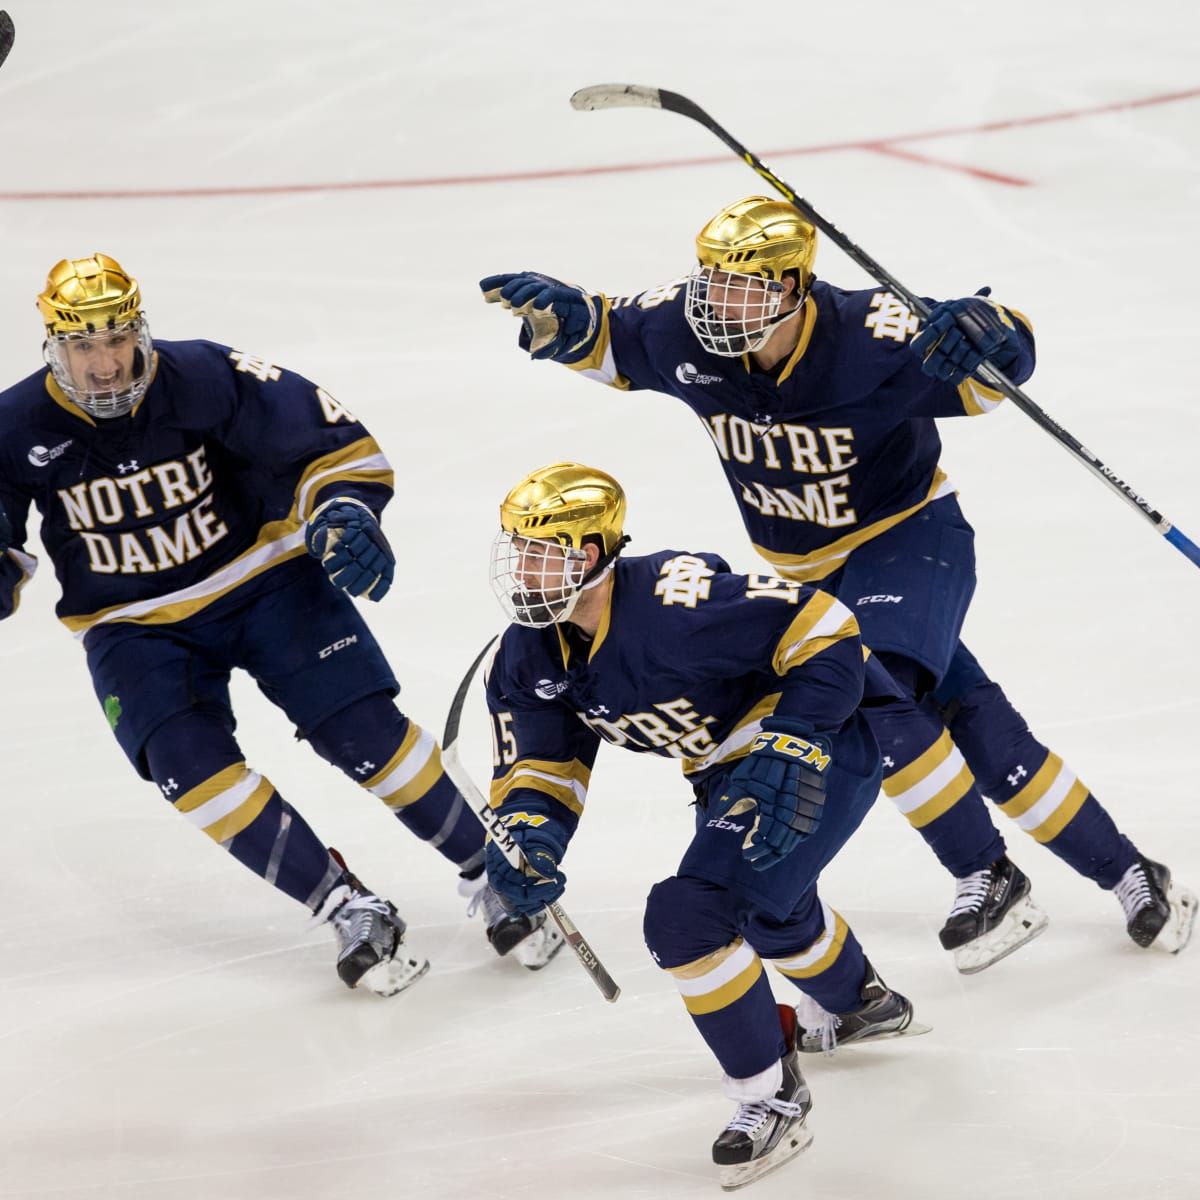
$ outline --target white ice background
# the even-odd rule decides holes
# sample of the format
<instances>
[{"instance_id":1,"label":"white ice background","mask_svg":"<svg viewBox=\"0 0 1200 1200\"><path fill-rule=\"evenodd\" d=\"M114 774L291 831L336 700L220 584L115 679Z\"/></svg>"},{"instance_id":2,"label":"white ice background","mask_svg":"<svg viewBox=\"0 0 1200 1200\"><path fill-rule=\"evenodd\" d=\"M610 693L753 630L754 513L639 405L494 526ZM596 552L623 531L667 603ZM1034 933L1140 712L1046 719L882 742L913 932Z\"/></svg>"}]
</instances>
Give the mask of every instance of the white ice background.
<instances>
[{"instance_id":1,"label":"white ice background","mask_svg":"<svg viewBox=\"0 0 1200 1200\"><path fill-rule=\"evenodd\" d=\"M7 0L19 41L0 73L0 355L6 382L37 368L41 335L33 299L54 260L106 251L137 274L156 336L223 340L311 376L363 419L395 462L398 489L385 526L400 557L394 592L368 615L404 684L403 707L436 732L465 665L502 620L485 579L499 496L535 465L575 457L612 471L629 490L631 550L710 549L758 570L706 435L685 407L665 397L611 393L517 352L515 322L479 300L478 277L528 267L624 294L682 273L703 220L759 181L702 128L663 112L573 113L566 99L580 85L618 80L665 86L695 97L916 292L952 296L986 284L1034 319L1040 349L1032 396L1195 539L1200 537L1195 353L1200 315L1200 93L1200 64L1200 14L1182 0L732 4L709 0L575 4ZM690 831L688 792L672 763L603 750L582 827L567 860L569 908L625 990L609 1008L567 953L538 976L496 959L464 915L450 868L306 748L245 679L234 690L246 755L374 887L395 899L434 968L414 990L386 1002L341 988L327 932L306 933L304 913L213 847L130 772L92 696L81 651L51 614L57 588L47 564L0 633L0 1198L339 1200L352 1197L704 1197L718 1194L708 1147L730 1113L713 1062L641 940L641 903L651 883L672 872ZM1187 1200L1200 1194L1200 944L1179 958L1139 951L1126 938L1119 906L997 817L1052 920L1042 939L979 977L959 977L935 940L953 888L922 842L883 799L823 885L890 983L912 996L932 1034L805 1062L815 1099L813 1148L751 1194L841 1200ZM943 423L944 463L978 532L980 582L965 637L1029 718L1149 853L1200 885L1196 774L1199 572L1024 417L1009 407L985 419ZM491 758L479 695L469 709L466 759L482 781ZM826 242L817 270L845 286L867 278ZM941 167L860 147L905 137L894 146L951 164ZM377 189L297 190L372 181ZM626 163L647 169L571 174Z\"/></svg>"}]
</instances>

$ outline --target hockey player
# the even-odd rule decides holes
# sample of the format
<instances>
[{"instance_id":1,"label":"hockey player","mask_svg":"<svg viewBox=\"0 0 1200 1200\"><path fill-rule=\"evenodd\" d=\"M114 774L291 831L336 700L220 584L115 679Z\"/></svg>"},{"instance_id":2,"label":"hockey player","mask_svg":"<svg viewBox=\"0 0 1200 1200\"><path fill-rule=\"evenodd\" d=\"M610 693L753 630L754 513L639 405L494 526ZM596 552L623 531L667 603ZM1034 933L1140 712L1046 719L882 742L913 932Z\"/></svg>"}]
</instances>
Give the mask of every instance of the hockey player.
<instances>
[{"instance_id":1,"label":"hockey player","mask_svg":"<svg viewBox=\"0 0 1200 1200\"><path fill-rule=\"evenodd\" d=\"M57 615L83 644L98 701L122 749L142 777L153 781L179 812L251 870L331 925L338 942L337 973L346 984L390 995L412 984L429 966L404 943L405 925L393 905L361 884L265 777L248 767L235 737L228 684L233 667L246 669L319 754L389 806L401 822L458 868L461 893L486 914L489 939L502 955L515 945L525 965L541 966L562 940L537 918L508 916L485 884L482 827L442 771L437 742L395 707L398 683L349 595L382 600L393 578L394 558L378 518L392 493L392 468L367 430L326 391L261 359L205 341L152 342L137 284L114 259L99 255L57 263L37 301L46 327L45 368L0 394L0 619L11 615L37 561L24 550L30 504L42 513L41 537L62 585Z\"/></svg>"},{"instance_id":2,"label":"hockey player","mask_svg":"<svg viewBox=\"0 0 1200 1200\"><path fill-rule=\"evenodd\" d=\"M881 771L879 749L859 710L895 688L885 672L864 655L854 615L832 596L773 576L736 576L717 555L664 552L622 559L625 496L612 476L575 463L558 463L531 473L504 498L492 565L492 584L510 620L489 674L487 692L497 749L491 801L535 872L513 869L492 842L486 851L490 883L514 913L536 913L565 890L561 863L580 817L600 740L632 750L678 758L696 799L695 834L676 872L651 888L644 913L645 940L656 962L674 978L690 1016L724 1071L723 1092L739 1106L712 1149L725 1187L741 1186L799 1153L812 1140L804 1122L812 1101L798 1064L797 1049L820 1050L819 1028L799 1025L792 1007L776 1006L761 960L772 960L844 1042L911 1031L912 1005L881 982L844 920L817 896L817 876L859 825L878 793Z\"/></svg>"},{"instance_id":3,"label":"hockey player","mask_svg":"<svg viewBox=\"0 0 1200 1200\"><path fill-rule=\"evenodd\" d=\"M955 899L939 938L964 973L981 970L1034 937L1047 924L1024 873L1012 863L982 800L986 795L1025 832L1120 900L1131 939L1177 953L1190 937L1197 899L1173 885L1167 868L1141 854L1062 759L1033 736L1024 720L959 639L975 583L973 532L939 463L940 443L934 418L989 413L1003 398L972 375L985 357L1019 383L1034 370L1034 343L1026 318L980 294L935 305L925 329L897 298L882 288L846 292L813 276L817 231L789 204L755 195L726 207L704 226L695 242L699 261L687 277L629 298L611 298L528 271L482 279L482 292L522 317L521 347L620 390L650 389L676 396L697 413L711 437L755 548L782 575L834 593L857 615L865 639L906 692L903 700L868 714L884 755L884 789L956 880Z\"/></svg>"}]
</instances>

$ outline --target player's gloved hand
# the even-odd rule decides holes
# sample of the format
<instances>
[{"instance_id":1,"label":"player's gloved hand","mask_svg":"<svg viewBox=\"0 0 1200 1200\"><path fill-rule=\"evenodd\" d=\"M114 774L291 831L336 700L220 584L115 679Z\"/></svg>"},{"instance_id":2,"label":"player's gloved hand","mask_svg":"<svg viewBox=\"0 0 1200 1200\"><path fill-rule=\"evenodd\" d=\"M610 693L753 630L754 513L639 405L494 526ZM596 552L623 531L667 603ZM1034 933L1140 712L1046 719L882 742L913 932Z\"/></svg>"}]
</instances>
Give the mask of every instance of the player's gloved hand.
<instances>
[{"instance_id":1,"label":"player's gloved hand","mask_svg":"<svg viewBox=\"0 0 1200 1200\"><path fill-rule=\"evenodd\" d=\"M499 303L523 320L518 344L535 359L568 359L587 347L597 331L597 313L592 299L583 289L535 272L520 272L495 275L482 279L479 285L487 303Z\"/></svg>"},{"instance_id":2,"label":"player's gloved hand","mask_svg":"<svg viewBox=\"0 0 1200 1200\"><path fill-rule=\"evenodd\" d=\"M308 552L318 558L334 585L352 596L365 595L373 601L380 601L389 589L394 577L395 557L374 515L365 505L351 499L335 498L318 507L308 522L305 535Z\"/></svg>"},{"instance_id":3,"label":"player's gloved hand","mask_svg":"<svg viewBox=\"0 0 1200 1200\"><path fill-rule=\"evenodd\" d=\"M528 813L514 813L505 819L505 826L528 860L529 867L518 869L510 864L493 840L488 839L485 852L488 881L509 911L515 914L534 914L564 894L566 878L558 865L565 851L565 842L560 833L547 822L542 827L525 824L529 817Z\"/></svg>"},{"instance_id":4,"label":"player's gloved hand","mask_svg":"<svg viewBox=\"0 0 1200 1200\"><path fill-rule=\"evenodd\" d=\"M766 870L783 860L802 840L816 832L822 815L832 748L828 739L808 732L804 724L784 718L768 718L754 741L751 752L733 768L725 794L732 801L747 797L757 802L758 814L743 844L743 856L758 870Z\"/></svg>"},{"instance_id":5,"label":"player's gloved hand","mask_svg":"<svg viewBox=\"0 0 1200 1200\"><path fill-rule=\"evenodd\" d=\"M931 310L928 321L909 345L922 361L922 370L926 375L956 385L974 373L984 359L1007 375L1020 359L1022 347L1019 335L1010 317L984 298L990 295L991 287L983 287L974 296L941 302Z\"/></svg>"},{"instance_id":6,"label":"player's gloved hand","mask_svg":"<svg viewBox=\"0 0 1200 1200\"><path fill-rule=\"evenodd\" d=\"M0 555L4 555L11 546L13 535L11 524L3 505L0 505Z\"/></svg>"}]
</instances>

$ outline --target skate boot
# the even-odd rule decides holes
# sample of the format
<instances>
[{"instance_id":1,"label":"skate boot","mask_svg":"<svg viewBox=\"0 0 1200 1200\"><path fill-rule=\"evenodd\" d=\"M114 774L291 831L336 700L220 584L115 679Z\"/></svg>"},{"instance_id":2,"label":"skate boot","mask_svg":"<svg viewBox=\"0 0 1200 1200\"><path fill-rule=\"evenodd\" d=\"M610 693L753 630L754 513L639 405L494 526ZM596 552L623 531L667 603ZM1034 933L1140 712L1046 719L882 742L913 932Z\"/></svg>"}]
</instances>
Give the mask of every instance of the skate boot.
<instances>
[{"instance_id":1,"label":"skate boot","mask_svg":"<svg viewBox=\"0 0 1200 1200\"><path fill-rule=\"evenodd\" d=\"M1048 925L1048 916L1030 899L1031 884L1024 874L1005 855L988 867L957 880L954 904L939 937L943 948L954 952L955 964L960 973L976 973L995 963L1038 935Z\"/></svg>"},{"instance_id":2,"label":"skate boot","mask_svg":"<svg viewBox=\"0 0 1200 1200\"><path fill-rule=\"evenodd\" d=\"M349 988L362 987L381 996L391 996L409 987L429 970L429 961L420 956L413 955L404 944L405 924L392 904L366 889L356 877L344 870L343 875L327 895L314 915L313 924L327 923L331 925L338 942L337 974Z\"/></svg>"},{"instance_id":3,"label":"skate boot","mask_svg":"<svg viewBox=\"0 0 1200 1200\"><path fill-rule=\"evenodd\" d=\"M905 996L890 990L867 960L866 973L860 992L861 1007L847 1012L831 1014L805 994L796 1008L798 1024L797 1047L803 1053L833 1053L838 1045L903 1036L914 1036L929 1032L931 1027L913 1020L913 1006Z\"/></svg>"},{"instance_id":4,"label":"skate boot","mask_svg":"<svg viewBox=\"0 0 1200 1200\"><path fill-rule=\"evenodd\" d=\"M489 886L485 874L473 879L461 879L459 885L459 893L469 900L467 915L471 917L480 912L484 921L487 940L501 958L512 952L514 958L527 969L538 970L545 966L564 945L564 939L556 925L549 921L545 909L533 916L509 913L495 891Z\"/></svg>"},{"instance_id":5,"label":"skate boot","mask_svg":"<svg viewBox=\"0 0 1200 1200\"><path fill-rule=\"evenodd\" d=\"M1142 948L1153 946L1173 954L1183 949L1190 939L1196 917L1197 899L1193 893L1172 883L1171 873L1166 866L1141 856L1125 873L1113 889L1124 909L1129 937Z\"/></svg>"},{"instance_id":6,"label":"skate boot","mask_svg":"<svg viewBox=\"0 0 1200 1200\"><path fill-rule=\"evenodd\" d=\"M775 1068L747 1080L736 1080L726 1076L722 1091L739 1102L735 1115L713 1144L713 1161L720 1169L720 1184L723 1190L730 1191L744 1186L782 1165L803 1151L812 1142L812 1135L804 1123L812 1106L811 1095L800 1070L796 1043L797 1025L794 1009L780 1004L778 1008L785 1035L787 1049L780 1063L782 1081L773 1096L767 1099L753 1099L763 1091L764 1081L767 1089L780 1077Z\"/></svg>"}]
</instances>

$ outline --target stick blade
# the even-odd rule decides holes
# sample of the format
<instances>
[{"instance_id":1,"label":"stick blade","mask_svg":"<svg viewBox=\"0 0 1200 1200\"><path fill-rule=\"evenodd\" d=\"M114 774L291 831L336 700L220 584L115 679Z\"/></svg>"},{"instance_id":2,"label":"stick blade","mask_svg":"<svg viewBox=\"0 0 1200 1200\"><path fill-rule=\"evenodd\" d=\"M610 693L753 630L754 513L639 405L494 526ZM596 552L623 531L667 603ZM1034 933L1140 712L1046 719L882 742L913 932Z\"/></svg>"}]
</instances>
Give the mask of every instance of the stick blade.
<instances>
[{"instance_id":1,"label":"stick blade","mask_svg":"<svg viewBox=\"0 0 1200 1200\"><path fill-rule=\"evenodd\" d=\"M12 19L6 10L0 10L0 65L4 62L12 48L15 38L15 29Z\"/></svg>"},{"instance_id":2,"label":"stick blade","mask_svg":"<svg viewBox=\"0 0 1200 1200\"><path fill-rule=\"evenodd\" d=\"M570 105L578 111L593 111L606 108L629 107L663 108L659 89L636 84L599 84L578 89L570 98Z\"/></svg>"}]
</instances>

